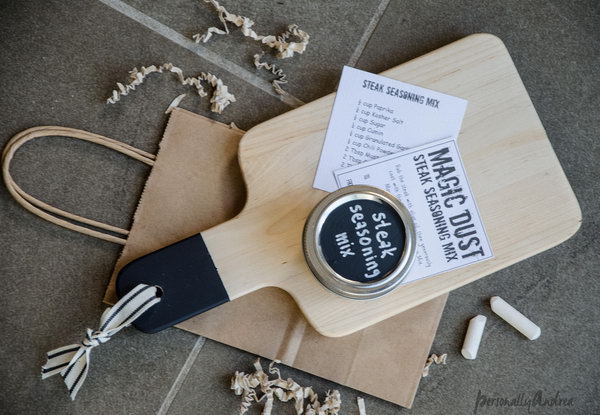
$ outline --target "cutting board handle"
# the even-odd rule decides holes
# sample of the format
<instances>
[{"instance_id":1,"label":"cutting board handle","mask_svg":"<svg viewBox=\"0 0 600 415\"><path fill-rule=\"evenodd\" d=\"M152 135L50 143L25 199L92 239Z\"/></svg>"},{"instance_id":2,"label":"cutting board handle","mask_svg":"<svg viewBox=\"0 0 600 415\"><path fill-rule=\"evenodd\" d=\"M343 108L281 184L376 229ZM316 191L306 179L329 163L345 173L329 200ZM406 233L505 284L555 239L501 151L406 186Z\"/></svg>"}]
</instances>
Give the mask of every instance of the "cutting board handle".
<instances>
[{"instance_id":1,"label":"cutting board handle","mask_svg":"<svg viewBox=\"0 0 600 415\"><path fill-rule=\"evenodd\" d=\"M117 293L120 298L140 283L152 285L160 287L162 294L161 302L138 318L133 324L138 329L147 333L154 333L167 328L229 301L229 297L205 243L202 234L198 234L139 258L125 266L120 272L116 282Z\"/></svg>"}]
</instances>

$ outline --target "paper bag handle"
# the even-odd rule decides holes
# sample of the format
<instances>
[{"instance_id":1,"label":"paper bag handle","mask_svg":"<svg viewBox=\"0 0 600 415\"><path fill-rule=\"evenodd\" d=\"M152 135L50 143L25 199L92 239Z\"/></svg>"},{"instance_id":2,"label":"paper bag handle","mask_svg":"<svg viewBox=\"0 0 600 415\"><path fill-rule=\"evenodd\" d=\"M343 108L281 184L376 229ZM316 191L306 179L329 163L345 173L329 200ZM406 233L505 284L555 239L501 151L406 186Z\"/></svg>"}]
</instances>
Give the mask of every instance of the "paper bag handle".
<instances>
[{"instance_id":1,"label":"paper bag handle","mask_svg":"<svg viewBox=\"0 0 600 415\"><path fill-rule=\"evenodd\" d=\"M60 218L65 218L111 232L127 236L129 231L121 228L93 220L56 208L41 201L28 194L15 183L10 173L10 164L16 151L25 143L34 139L47 136L58 136L82 140L101 145L126 155L153 167L156 156L126 144L106 137L81 130L70 128L54 126L41 126L29 129L15 135L7 144L2 154L2 170L4 181L10 193L19 204L32 213L50 222L68 229L72 230L107 241L124 245L126 242L126 238L114 236L107 233L94 230L68 221ZM52 216L49 212L57 216Z\"/></svg>"}]
</instances>

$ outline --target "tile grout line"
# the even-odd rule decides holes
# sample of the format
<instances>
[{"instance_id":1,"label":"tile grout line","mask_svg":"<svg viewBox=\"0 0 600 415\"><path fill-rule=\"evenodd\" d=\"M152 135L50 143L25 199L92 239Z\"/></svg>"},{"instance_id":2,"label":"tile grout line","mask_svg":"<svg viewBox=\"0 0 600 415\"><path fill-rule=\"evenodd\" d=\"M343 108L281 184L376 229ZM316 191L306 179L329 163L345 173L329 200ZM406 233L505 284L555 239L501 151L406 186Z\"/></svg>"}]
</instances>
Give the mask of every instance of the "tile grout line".
<instances>
[{"instance_id":1,"label":"tile grout line","mask_svg":"<svg viewBox=\"0 0 600 415\"><path fill-rule=\"evenodd\" d=\"M198 56L223 69L235 76L257 88L277 98L289 106L295 109L305 103L291 94L281 95L275 92L271 84L267 81L229 60L224 58L217 53L189 39L176 31L129 5L120 0L98 0L98 1L128 17L176 44L194 53Z\"/></svg>"},{"instance_id":2,"label":"tile grout line","mask_svg":"<svg viewBox=\"0 0 600 415\"><path fill-rule=\"evenodd\" d=\"M391 0L382 0L366 28L347 64L349 66L354 67L357 63L380 20L388 6Z\"/></svg>"},{"instance_id":3,"label":"tile grout line","mask_svg":"<svg viewBox=\"0 0 600 415\"><path fill-rule=\"evenodd\" d=\"M198 356L205 343L206 339L205 337L199 336L194 345L180 371L172 385L168 393L162 403L161 406L157 412L157 415L165 415L168 413L169 409L182 386L188 375L191 368Z\"/></svg>"}]
</instances>

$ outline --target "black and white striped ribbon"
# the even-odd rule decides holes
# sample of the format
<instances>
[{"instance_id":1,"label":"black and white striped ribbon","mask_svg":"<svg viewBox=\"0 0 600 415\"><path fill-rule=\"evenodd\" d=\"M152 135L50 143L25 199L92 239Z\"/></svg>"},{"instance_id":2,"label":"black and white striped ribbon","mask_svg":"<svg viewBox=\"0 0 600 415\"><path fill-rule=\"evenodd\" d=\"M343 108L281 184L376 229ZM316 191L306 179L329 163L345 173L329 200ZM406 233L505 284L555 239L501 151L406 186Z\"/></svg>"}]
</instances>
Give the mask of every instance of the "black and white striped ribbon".
<instances>
[{"instance_id":1,"label":"black and white striped ribbon","mask_svg":"<svg viewBox=\"0 0 600 415\"><path fill-rule=\"evenodd\" d=\"M47 362L42 368L42 380L59 373L61 374L68 389L71 399L75 398L87 375L89 367L91 350L95 347L108 341L116 333L129 325L148 309L160 302L160 289L154 286L139 284L112 307L105 310L101 317L99 330L94 331L88 328L84 339L78 344L74 344L55 349L47 353Z\"/></svg>"}]
</instances>

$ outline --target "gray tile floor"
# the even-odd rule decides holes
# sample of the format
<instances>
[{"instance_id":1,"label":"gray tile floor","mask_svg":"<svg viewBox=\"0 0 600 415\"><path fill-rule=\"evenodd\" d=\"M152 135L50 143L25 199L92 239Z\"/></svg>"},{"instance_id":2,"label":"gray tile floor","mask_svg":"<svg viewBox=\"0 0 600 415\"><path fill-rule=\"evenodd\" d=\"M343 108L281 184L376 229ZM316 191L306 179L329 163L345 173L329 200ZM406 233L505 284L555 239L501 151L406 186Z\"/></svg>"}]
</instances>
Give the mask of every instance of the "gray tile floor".
<instances>
[{"instance_id":1,"label":"gray tile floor","mask_svg":"<svg viewBox=\"0 0 600 415\"><path fill-rule=\"evenodd\" d=\"M185 90L167 77L153 79L117 106L103 104L116 81L124 81L131 67L171 61L188 72L211 71L222 77L239 100L222 115L209 114L207 101L188 97L181 106L225 122L234 121L244 129L333 91L342 65L349 63L376 73L472 33L487 32L498 35L507 45L582 207L584 224L571 240L549 251L451 293L431 352L449 352L449 365L435 368L422 382L412 411L367 396L368 415L410 412L415 414L472 413L478 392L492 396L512 397L541 390L544 394L575 398L573 408L532 408L533 413L599 414L599 306L599 177L600 37L600 5L593 0L571 2L507 0L503 2L381 1L222 1L230 9L253 17L260 32L280 32L293 21L313 36L306 54L283 64L290 77L289 91L297 100L280 101L270 90L268 75L254 70L250 59L261 48L236 33L197 47L187 38L219 22L210 7L199 1L85 0L68 2L53 0L0 1L1 146L16 132L37 125L64 125L100 133L154 152L168 118L162 113L173 97ZM59 378L40 381L39 370L45 351L79 338L84 327L94 327L104 306L99 303L120 247L55 227L22 210L3 188L0 192L0 272L4 288L0 296L0 329L3 334L0 359L0 413L23 413L234 414L240 401L228 391L228 379L234 370L249 370L255 356L173 328L152 337L128 329L93 353L91 373L76 401L71 403ZM60 207L127 228L148 172L147 168L101 148L55 138L32 144L18 154L13 171L19 183L33 194ZM499 320L489 323L477 361L462 360L459 350L468 317L478 312L490 313L486 300L492 294L502 295L534 318L544 330L541 339L529 343ZM283 373L313 386L321 393L339 386L286 367ZM346 414L357 414L353 390L341 387ZM480 409L481 414L527 413L527 409L491 408ZM276 413L292 413L290 406L279 405Z\"/></svg>"}]
</instances>

